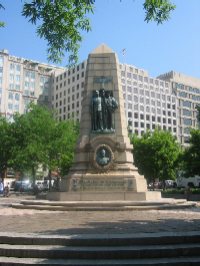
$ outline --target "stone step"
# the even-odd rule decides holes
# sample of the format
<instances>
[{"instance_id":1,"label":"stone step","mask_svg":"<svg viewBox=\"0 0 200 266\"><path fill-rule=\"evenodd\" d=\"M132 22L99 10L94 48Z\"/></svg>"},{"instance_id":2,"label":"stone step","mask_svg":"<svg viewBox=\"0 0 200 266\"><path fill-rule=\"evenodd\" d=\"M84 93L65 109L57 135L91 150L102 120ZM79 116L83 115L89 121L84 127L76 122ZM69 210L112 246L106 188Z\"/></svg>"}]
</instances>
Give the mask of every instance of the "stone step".
<instances>
[{"instance_id":1,"label":"stone step","mask_svg":"<svg viewBox=\"0 0 200 266\"><path fill-rule=\"evenodd\" d=\"M71 207L80 206L84 207L93 206L110 206L114 207L125 206L150 206L154 205L154 206L158 205L158 206L162 205L171 204L183 204L188 202L184 199L163 199L159 201L131 201L127 200L105 201L59 201L39 200L20 200L21 204L28 205L42 205L61 206L66 206ZM195 202L191 202L194 204L195 206Z\"/></svg>"},{"instance_id":2,"label":"stone step","mask_svg":"<svg viewBox=\"0 0 200 266\"><path fill-rule=\"evenodd\" d=\"M66 236L52 235L4 233L0 233L0 265L37 265L41 264L50 265L69 265L73 266L86 265L135 265L184 266L200 265L200 232L187 232L171 233L173 232L146 234L119 234L75 235Z\"/></svg>"},{"instance_id":3,"label":"stone step","mask_svg":"<svg viewBox=\"0 0 200 266\"><path fill-rule=\"evenodd\" d=\"M118 211L141 210L152 210L159 209L157 210L172 209L182 209L187 208L196 207L197 203L195 202L189 202L185 200L163 200L158 202L138 201L140 202L130 201L120 201L116 202L110 201L105 202L97 201L92 202L90 201L82 201L74 202L66 201L68 202L48 201L25 200L18 203L14 203L10 205L12 208L23 209L52 210L50 211Z\"/></svg>"},{"instance_id":4,"label":"stone step","mask_svg":"<svg viewBox=\"0 0 200 266\"><path fill-rule=\"evenodd\" d=\"M193 243L200 244L200 231L191 231L189 232L167 232L149 233L127 234L92 234L70 235L46 235L30 233L31 234L16 233L0 232L0 244L23 245L47 245L70 246L98 246L96 247L105 246L122 246L153 245L164 245L183 244L188 244Z\"/></svg>"},{"instance_id":5,"label":"stone step","mask_svg":"<svg viewBox=\"0 0 200 266\"><path fill-rule=\"evenodd\" d=\"M146 259L116 260L102 260L104 259L98 260L85 260L69 259L65 260L61 259L49 259L27 258L5 257L0 257L0 265L3 266L11 266L13 265L17 266L30 265L28 266L35 265L49 265L47 266L53 265L60 266L64 265L69 266L97 266L95 265L102 266L106 265L111 266L123 266L127 265L127 266L131 265L136 266L187 266L199 266L200 264L200 257L175 258L168 258Z\"/></svg>"},{"instance_id":6,"label":"stone step","mask_svg":"<svg viewBox=\"0 0 200 266\"><path fill-rule=\"evenodd\" d=\"M0 256L6 257L31 258L66 259L89 259L87 260L95 259L99 260L106 259L135 259L166 258L176 258L192 256L198 256L200 253L200 244L187 244L165 245L154 245L132 246L122 246L114 247L110 246L96 247L86 247L88 246L81 247L77 246L75 247L71 247L52 245L45 246L35 245L16 245L0 244Z\"/></svg>"}]
</instances>

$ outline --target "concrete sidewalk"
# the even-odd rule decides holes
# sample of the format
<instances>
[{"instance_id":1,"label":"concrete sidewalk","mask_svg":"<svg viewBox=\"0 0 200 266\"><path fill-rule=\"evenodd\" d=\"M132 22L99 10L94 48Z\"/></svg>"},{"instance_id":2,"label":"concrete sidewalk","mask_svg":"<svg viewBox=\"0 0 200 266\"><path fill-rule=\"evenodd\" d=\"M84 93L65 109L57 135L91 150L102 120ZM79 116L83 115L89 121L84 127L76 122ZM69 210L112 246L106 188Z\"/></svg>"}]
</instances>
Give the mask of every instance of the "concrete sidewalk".
<instances>
[{"instance_id":1,"label":"concrete sidewalk","mask_svg":"<svg viewBox=\"0 0 200 266\"><path fill-rule=\"evenodd\" d=\"M18 196L12 195L8 198L0 198L0 232L31 233L54 234L68 235L69 234L101 234L105 233L114 234L151 233L164 232L179 232L200 231L200 207L182 210L159 210L137 211L67 211L63 212L59 211L47 211L15 209L9 207L9 204L18 202L23 199L34 199L34 196L20 195Z\"/></svg>"}]
</instances>

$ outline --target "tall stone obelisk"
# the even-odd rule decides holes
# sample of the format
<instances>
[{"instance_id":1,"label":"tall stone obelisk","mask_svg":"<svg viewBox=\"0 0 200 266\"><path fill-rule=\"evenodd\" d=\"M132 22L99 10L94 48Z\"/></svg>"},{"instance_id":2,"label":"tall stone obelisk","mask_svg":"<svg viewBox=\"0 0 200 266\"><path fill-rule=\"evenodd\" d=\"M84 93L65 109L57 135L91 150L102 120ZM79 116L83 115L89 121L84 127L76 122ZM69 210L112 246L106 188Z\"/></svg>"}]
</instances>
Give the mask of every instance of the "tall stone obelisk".
<instances>
[{"instance_id":1,"label":"tall stone obelisk","mask_svg":"<svg viewBox=\"0 0 200 266\"><path fill-rule=\"evenodd\" d=\"M132 145L130 145L130 140L128 136L126 117L125 116L124 102L121 83L121 78L118 60L116 54L106 45L102 44L89 54L87 64L84 95L82 105L82 115L80 125L80 136L76 148L74 162L62 185L62 190L56 198L62 200L137 200L160 199L160 193L154 194L147 191L147 186L146 181L143 176L139 175L137 169L133 163Z\"/></svg>"}]
</instances>

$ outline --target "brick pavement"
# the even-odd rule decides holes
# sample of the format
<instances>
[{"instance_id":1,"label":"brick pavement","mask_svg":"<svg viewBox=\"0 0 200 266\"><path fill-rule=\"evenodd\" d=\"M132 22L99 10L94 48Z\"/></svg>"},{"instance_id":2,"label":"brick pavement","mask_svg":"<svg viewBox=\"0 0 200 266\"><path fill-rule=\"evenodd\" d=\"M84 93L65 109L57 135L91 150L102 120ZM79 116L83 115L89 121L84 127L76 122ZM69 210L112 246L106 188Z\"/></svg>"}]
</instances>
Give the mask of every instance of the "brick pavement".
<instances>
[{"instance_id":1,"label":"brick pavement","mask_svg":"<svg viewBox=\"0 0 200 266\"><path fill-rule=\"evenodd\" d=\"M61 234L65 235L70 234L86 234L109 233L144 233L165 232L200 231L200 208L195 208L183 210L170 210L128 211L73 211L59 212L31 210L27 210L13 209L7 206L10 202L17 202L28 197L27 196L21 196L17 197L15 196L8 198L0 198L0 232L36 233L49 234Z\"/></svg>"}]
</instances>

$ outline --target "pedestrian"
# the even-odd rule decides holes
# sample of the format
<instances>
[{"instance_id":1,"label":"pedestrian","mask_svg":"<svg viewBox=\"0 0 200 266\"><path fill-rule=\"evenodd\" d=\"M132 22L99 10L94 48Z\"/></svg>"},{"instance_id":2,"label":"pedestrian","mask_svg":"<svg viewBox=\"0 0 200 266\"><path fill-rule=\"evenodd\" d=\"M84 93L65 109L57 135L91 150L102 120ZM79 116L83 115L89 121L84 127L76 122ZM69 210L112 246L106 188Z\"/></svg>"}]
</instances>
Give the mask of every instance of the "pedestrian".
<instances>
[{"instance_id":1,"label":"pedestrian","mask_svg":"<svg viewBox=\"0 0 200 266\"><path fill-rule=\"evenodd\" d=\"M4 186L2 180L0 180L0 195L3 195L4 190Z\"/></svg>"},{"instance_id":2,"label":"pedestrian","mask_svg":"<svg viewBox=\"0 0 200 266\"><path fill-rule=\"evenodd\" d=\"M4 188L4 197L8 197L9 195L9 190L10 192L9 188L9 184L8 182Z\"/></svg>"}]
</instances>

